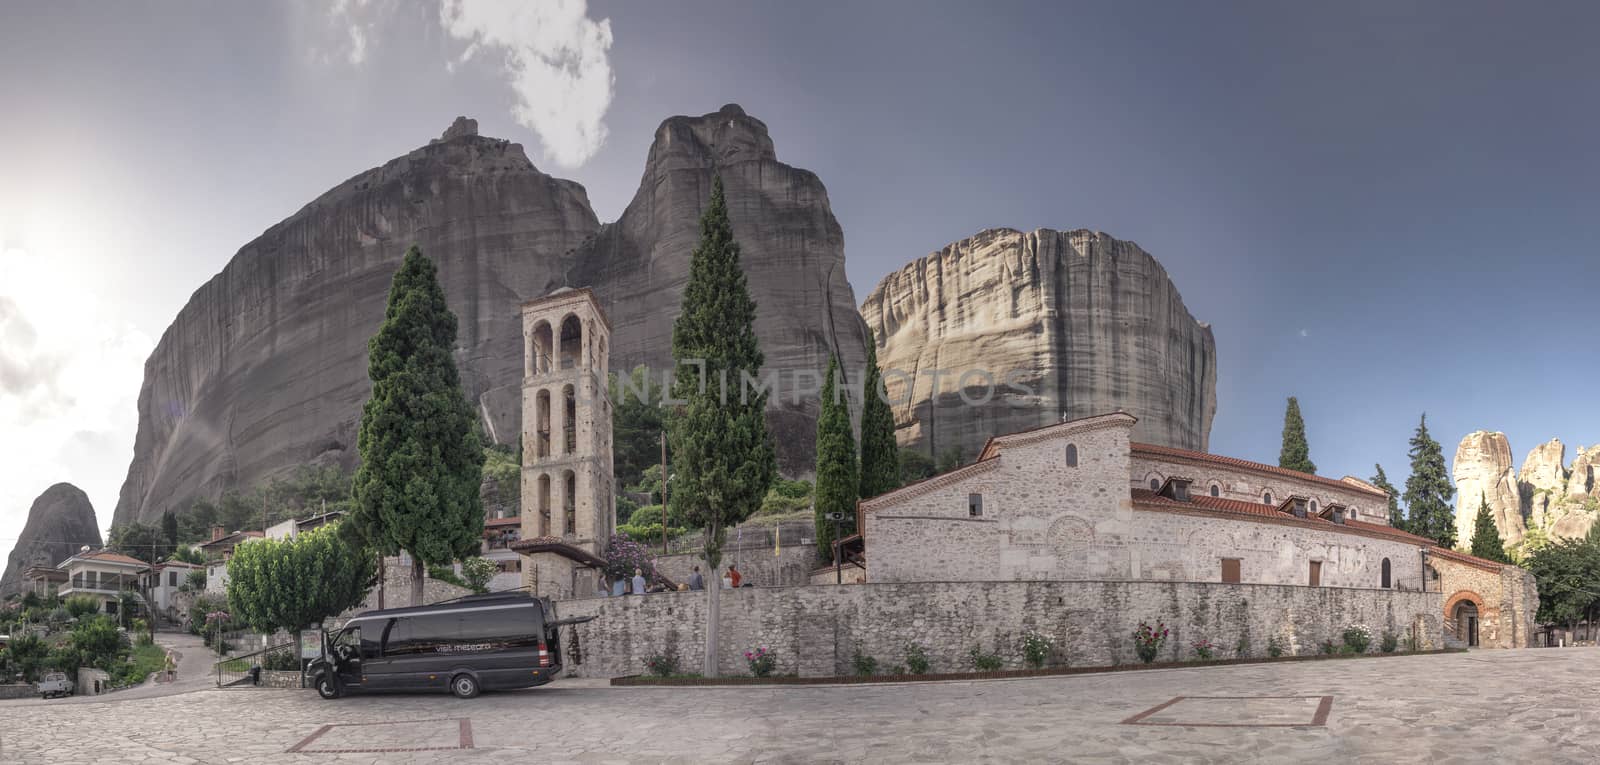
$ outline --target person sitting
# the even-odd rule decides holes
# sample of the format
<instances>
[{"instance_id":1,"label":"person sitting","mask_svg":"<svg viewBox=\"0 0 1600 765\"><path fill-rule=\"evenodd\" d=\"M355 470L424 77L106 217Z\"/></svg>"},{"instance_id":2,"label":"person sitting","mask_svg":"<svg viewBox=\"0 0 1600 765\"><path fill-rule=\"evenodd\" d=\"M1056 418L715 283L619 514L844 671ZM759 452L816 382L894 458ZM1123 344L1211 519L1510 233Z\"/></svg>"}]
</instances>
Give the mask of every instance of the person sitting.
<instances>
[{"instance_id":1,"label":"person sitting","mask_svg":"<svg viewBox=\"0 0 1600 765\"><path fill-rule=\"evenodd\" d=\"M729 569L729 579L733 588L737 588L741 586L742 576L735 565L730 564Z\"/></svg>"}]
</instances>

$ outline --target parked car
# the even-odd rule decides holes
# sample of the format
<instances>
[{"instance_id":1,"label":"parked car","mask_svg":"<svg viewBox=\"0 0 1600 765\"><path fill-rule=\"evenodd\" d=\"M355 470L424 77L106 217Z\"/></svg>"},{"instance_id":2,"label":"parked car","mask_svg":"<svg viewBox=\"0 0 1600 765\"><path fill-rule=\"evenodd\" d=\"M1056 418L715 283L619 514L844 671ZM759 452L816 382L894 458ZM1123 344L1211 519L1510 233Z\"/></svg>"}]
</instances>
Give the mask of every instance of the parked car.
<instances>
[{"instance_id":1,"label":"parked car","mask_svg":"<svg viewBox=\"0 0 1600 765\"><path fill-rule=\"evenodd\" d=\"M62 696L72 695L74 688L74 683L63 672L48 672L36 684L36 691L45 699Z\"/></svg>"},{"instance_id":2,"label":"parked car","mask_svg":"<svg viewBox=\"0 0 1600 765\"><path fill-rule=\"evenodd\" d=\"M353 691L414 691L447 690L462 698L474 698L480 691L524 688L547 684L562 671L558 627L589 621L592 617L553 621L549 602L523 593L504 593L466 597L434 605L369 611L350 619L341 630L323 635L321 655L306 667L306 676L324 699L334 699Z\"/></svg>"}]
</instances>

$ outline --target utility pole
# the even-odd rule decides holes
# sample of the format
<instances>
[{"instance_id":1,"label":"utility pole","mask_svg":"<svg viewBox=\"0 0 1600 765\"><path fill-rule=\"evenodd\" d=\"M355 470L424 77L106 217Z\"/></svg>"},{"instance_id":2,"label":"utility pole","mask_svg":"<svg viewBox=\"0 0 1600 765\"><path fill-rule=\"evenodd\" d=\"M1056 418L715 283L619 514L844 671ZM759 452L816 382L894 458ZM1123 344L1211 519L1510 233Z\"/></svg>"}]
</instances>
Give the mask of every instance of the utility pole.
<instances>
[{"instance_id":1,"label":"utility pole","mask_svg":"<svg viewBox=\"0 0 1600 765\"><path fill-rule=\"evenodd\" d=\"M668 539L667 535L668 515L667 492L668 477L667 468L667 456L665 434L664 427L660 435L661 465L661 509L663 554L668 553Z\"/></svg>"},{"instance_id":2,"label":"utility pole","mask_svg":"<svg viewBox=\"0 0 1600 765\"><path fill-rule=\"evenodd\" d=\"M845 514L841 512L829 512L826 517L834 523L835 529L832 542L833 552L836 568L836 584L842 585L842 545L840 540L841 528Z\"/></svg>"}]
</instances>

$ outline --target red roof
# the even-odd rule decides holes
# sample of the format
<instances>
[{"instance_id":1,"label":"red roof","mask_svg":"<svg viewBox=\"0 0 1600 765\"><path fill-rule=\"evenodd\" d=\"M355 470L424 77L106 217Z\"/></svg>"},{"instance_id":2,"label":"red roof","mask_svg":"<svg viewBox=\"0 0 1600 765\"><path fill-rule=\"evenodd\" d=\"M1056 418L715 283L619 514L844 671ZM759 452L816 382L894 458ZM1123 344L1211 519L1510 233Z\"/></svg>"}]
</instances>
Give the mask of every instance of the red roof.
<instances>
[{"instance_id":1,"label":"red roof","mask_svg":"<svg viewBox=\"0 0 1600 765\"><path fill-rule=\"evenodd\" d=\"M1434 544L1431 540L1390 527L1357 521L1347 521L1343 525L1317 516L1299 518L1274 506L1239 500L1191 495L1191 502L1182 502L1165 497L1146 489L1136 488L1131 491L1134 503L1165 510L1195 509L1246 517L1240 520L1269 519L1274 522L1311 526L1320 530L1369 536L1384 537L1421 546L1430 546Z\"/></svg>"},{"instance_id":2,"label":"red roof","mask_svg":"<svg viewBox=\"0 0 1600 765\"><path fill-rule=\"evenodd\" d=\"M1442 558L1495 571L1499 571L1506 565L1447 548L1441 547L1434 547L1427 550L1428 554Z\"/></svg>"},{"instance_id":3,"label":"red roof","mask_svg":"<svg viewBox=\"0 0 1600 765\"><path fill-rule=\"evenodd\" d=\"M1351 482L1319 476L1261 463L1202 452L1144 443L1135 442L1130 444L1132 453L1224 466L1260 472L1266 472L1291 478L1310 481L1340 488L1384 497L1388 496L1385 492Z\"/></svg>"},{"instance_id":4,"label":"red roof","mask_svg":"<svg viewBox=\"0 0 1600 765\"><path fill-rule=\"evenodd\" d=\"M520 526L520 516L514 517L489 519L485 521L485 528L491 528L515 526Z\"/></svg>"},{"instance_id":5,"label":"red roof","mask_svg":"<svg viewBox=\"0 0 1600 765\"><path fill-rule=\"evenodd\" d=\"M84 553L73 556L83 560L92 560L115 563L131 564L141 566L147 565L145 562L119 553L102 550Z\"/></svg>"}]
</instances>

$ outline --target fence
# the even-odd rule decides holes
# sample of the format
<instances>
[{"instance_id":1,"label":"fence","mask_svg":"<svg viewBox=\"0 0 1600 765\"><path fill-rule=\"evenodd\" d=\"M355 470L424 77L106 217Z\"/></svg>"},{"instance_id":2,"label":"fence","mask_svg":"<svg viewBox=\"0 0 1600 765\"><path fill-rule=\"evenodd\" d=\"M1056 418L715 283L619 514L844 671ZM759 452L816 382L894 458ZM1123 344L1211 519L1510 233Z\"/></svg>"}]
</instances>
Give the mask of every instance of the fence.
<instances>
[{"instance_id":1,"label":"fence","mask_svg":"<svg viewBox=\"0 0 1600 765\"><path fill-rule=\"evenodd\" d=\"M252 653L226 659L215 663L216 681L217 687L226 687L242 685L260 685L262 672L300 672L303 667L297 644L292 642L277 645Z\"/></svg>"}]
</instances>

